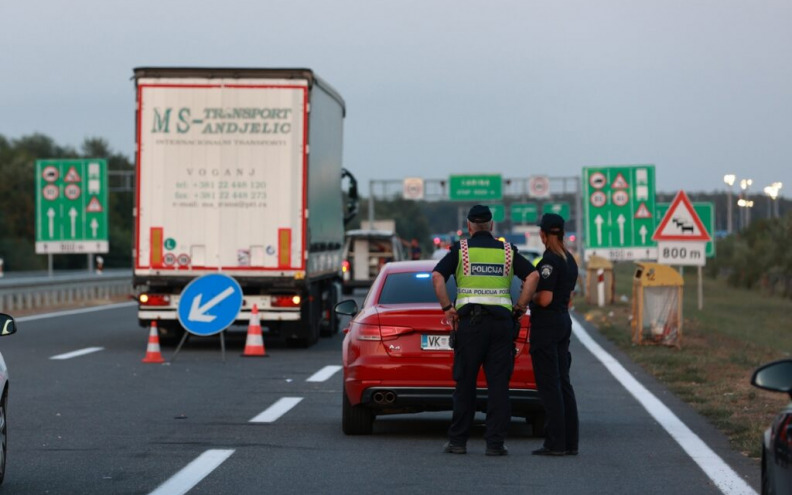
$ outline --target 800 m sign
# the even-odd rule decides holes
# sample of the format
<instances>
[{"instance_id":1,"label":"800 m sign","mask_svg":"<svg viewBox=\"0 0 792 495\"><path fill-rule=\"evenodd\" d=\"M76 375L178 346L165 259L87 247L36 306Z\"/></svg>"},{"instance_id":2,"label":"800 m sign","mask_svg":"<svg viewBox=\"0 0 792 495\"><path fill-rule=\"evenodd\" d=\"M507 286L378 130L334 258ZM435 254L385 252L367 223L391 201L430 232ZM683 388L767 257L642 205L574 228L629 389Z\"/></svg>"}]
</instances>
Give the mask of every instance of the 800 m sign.
<instances>
[{"instance_id":1,"label":"800 m sign","mask_svg":"<svg viewBox=\"0 0 792 495\"><path fill-rule=\"evenodd\" d=\"M658 262L662 264L677 265L704 266L706 261L705 250L706 252L706 242L700 242L682 241L678 242L662 241L658 241Z\"/></svg>"}]
</instances>

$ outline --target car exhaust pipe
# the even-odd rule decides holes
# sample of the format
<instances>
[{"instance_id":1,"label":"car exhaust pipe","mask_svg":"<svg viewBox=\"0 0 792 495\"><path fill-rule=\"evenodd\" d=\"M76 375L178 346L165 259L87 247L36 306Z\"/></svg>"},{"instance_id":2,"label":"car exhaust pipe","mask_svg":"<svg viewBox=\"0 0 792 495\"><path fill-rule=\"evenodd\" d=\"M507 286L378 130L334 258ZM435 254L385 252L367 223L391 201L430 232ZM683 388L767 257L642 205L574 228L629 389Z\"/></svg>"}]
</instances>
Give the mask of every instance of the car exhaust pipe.
<instances>
[{"instance_id":1,"label":"car exhaust pipe","mask_svg":"<svg viewBox=\"0 0 792 495\"><path fill-rule=\"evenodd\" d=\"M389 405L395 402L396 398L396 394L391 391L376 391L372 396L372 400L378 405Z\"/></svg>"}]
</instances>

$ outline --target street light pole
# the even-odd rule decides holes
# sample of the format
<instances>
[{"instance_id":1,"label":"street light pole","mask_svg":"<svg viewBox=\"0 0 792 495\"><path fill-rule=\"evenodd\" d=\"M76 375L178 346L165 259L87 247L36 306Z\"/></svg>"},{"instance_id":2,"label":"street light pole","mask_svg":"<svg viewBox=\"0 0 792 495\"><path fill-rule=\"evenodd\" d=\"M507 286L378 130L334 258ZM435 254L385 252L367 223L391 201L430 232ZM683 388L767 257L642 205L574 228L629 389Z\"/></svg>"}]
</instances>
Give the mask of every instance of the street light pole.
<instances>
[{"instance_id":1,"label":"street light pole","mask_svg":"<svg viewBox=\"0 0 792 495\"><path fill-rule=\"evenodd\" d=\"M743 209L741 221L741 229L745 229L750 221L750 213L748 209L753 205L748 206L749 203L748 198L748 190L752 183L752 179L742 179L740 182L741 193L741 197L743 200Z\"/></svg>"},{"instance_id":2,"label":"street light pole","mask_svg":"<svg viewBox=\"0 0 792 495\"><path fill-rule=\"evenodd\" d=\"M778 182L774 182L773 184L764 188L764 192L768 197L769 214L769 218L779 218L777 200L783 183Z\"/></svg>"},{"instance_id":3,"label":"street light pole","mask_svg":"<svg viewBox=\"0 0 792 495\"><path fill-rule=\"evenodd\" d=\"M724 182L728 185L727 194L727 230L728 234L733 234L733 196L732 198L733 187L736 177L734 174L728 174L724 176Z\"/></svg>"}]
</instances>

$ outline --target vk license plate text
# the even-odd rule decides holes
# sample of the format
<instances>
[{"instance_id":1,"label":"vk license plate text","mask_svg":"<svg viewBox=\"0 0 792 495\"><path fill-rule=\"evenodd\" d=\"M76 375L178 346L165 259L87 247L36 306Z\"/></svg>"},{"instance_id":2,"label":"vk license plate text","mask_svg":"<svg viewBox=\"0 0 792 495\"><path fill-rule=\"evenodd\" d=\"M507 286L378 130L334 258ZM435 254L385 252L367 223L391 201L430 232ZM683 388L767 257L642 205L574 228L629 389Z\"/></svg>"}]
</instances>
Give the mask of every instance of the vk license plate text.
<instances>
[{"instance_id":1,"label":"vk license plate text","mask_svg":"<svg viewBox=\"0 0 792 495\"><path fill-rule=\"evenodd\" d=\"M449 335L430 335L423 334L421 337L421 350L452 350L449 344Z\"/></svg>"}]
</instances>

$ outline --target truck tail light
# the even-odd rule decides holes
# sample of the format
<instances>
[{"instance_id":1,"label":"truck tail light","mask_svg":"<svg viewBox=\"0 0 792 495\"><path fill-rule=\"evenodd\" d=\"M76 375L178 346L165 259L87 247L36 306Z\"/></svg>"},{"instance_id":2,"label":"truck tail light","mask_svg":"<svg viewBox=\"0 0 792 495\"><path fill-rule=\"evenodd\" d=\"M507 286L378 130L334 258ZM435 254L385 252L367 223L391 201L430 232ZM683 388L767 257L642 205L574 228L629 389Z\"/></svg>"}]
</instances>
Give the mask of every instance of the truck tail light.
<instances>
[{"instance_id":1,"label":"truck tail light","mask_svg":"<svg viewBox=\"0 0 792 495\"><path fill-rule=\"evenodd\" d=\"M345 273L349 272L350 268L350 264L348 260L344 260L342 263L342 272Z\"/></svg>"},{"instance_id":2,"label":"truck tail light","mask_svg":"<svg viewBox=\"0 0 792 495\"><path fill-rule=\"evenodd\" d=\"M272 297L272 301L271 303L273 307L285 308L294 307L299 307L301 302L301 297L298 295L277 295Z\"/></svg>"},{"instance_id":3,"label":"truck tail light","mask_svg":"<svg viewBox=\"0 0 792 495\"><path fill-rule=\"evenodd\" d=\"M142 293L138 299L141 305L150 306L168 306L170 303L170 296L165 294L152 294Z\"/></svg>"}]
</instances>

